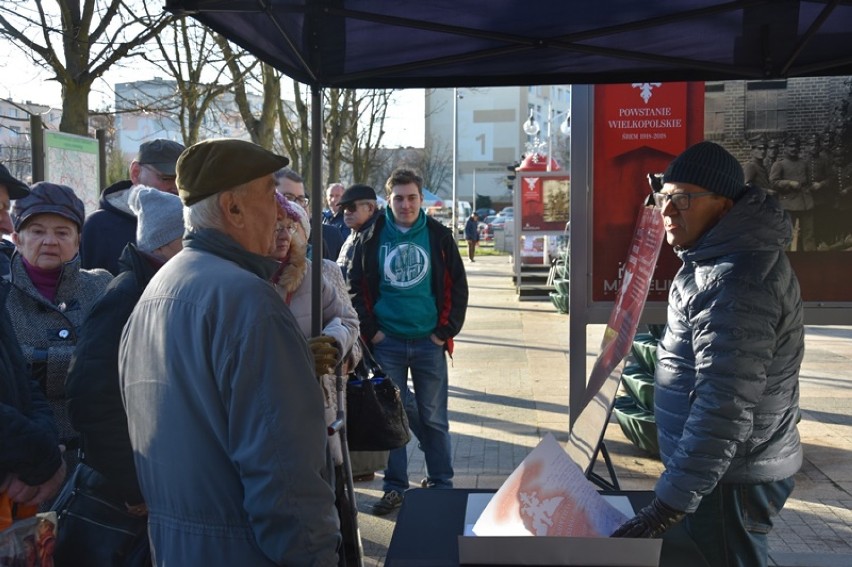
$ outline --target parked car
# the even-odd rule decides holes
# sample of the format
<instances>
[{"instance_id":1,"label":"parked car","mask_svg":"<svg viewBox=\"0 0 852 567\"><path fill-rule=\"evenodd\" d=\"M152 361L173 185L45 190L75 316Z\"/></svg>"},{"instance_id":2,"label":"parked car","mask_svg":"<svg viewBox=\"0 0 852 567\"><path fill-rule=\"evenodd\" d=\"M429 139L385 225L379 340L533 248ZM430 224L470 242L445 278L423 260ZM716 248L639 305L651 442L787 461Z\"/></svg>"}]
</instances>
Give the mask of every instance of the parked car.
<instances>
[{"instance_id":1,"label":"parked car","mask_svg":"<svg viewBox=\"0 0 852 567\"><path fill-rule=\"evenodd\" d=\"M489 216L495 215L496 213L497 212L493 209L487 208L481 208L476 210L476 214L477 214L480 220L484 219Z\"/></svg>"},{"instance_id":2,"label":"parked car","mask_svg":"<svg viewBox=\"0 0 852 567\"><path fill-rule=\"evenodd\" d=\"M495 230L504 230L506 222L510 222L513 217L496 215L490 220L492 221L486 223L485 227L481 233L481 238L485 240L489 240L493 239Z\"/></svg>"},{"instance_id":3,"label":"parked car","mask_svg":"<svg viewBox=\"0 0 852 567\"><path fill-rule=\"evenodd\" d=\"M493 239L493 233L489 233L487 229L489 223L495 219L496 215L492 214L481 219L478 224L478 230L480 235L480 239L485 241Z\"/></svg>"},{"instance_id":4,"label":"parked car","mask_svg":"<svg viewBox=\"0 0 852 567\"><path fill-rule=\"evenodd\" d=\"M513 207L509 206L511 207L506 207L496 214L501 217L506 216L513 218Z\"/></svg>"}]
</instances>

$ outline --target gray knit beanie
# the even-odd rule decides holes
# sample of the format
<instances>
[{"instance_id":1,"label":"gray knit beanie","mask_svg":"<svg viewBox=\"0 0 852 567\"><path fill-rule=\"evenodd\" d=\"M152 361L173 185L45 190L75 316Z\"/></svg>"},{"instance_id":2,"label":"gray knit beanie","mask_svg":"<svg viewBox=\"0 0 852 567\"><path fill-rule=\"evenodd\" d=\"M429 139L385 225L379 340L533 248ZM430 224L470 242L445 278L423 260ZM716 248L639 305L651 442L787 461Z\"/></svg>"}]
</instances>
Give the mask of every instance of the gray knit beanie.
<instances>
[{"instance_id":1,"label":"gray knit beanie","mask_svg":"<svg viewBox=\"0 0 852 567\"><path fill-rule=\"evenodd\" d=\"M745 190L745 185L743 169L737 159L721 146L712 142L704 141L690 147L674 159L664 173L663 183L676 182L689 183L734 200L738 199Z\"/></svg>"},{"instance_id":2,"label":"gray knit beanie","mask_svg":"<svg viewBox=\"0 0 852 567\"><path fill-rule=\"evenodd\" d=\"M137 185L131 189L128 199L128 204L137 218L136 244L138 249L149 253L183 236L184 231L183 216L183 206L180 198L173 194L161 191L151 187Z\"/></svg>"}]
</instances>

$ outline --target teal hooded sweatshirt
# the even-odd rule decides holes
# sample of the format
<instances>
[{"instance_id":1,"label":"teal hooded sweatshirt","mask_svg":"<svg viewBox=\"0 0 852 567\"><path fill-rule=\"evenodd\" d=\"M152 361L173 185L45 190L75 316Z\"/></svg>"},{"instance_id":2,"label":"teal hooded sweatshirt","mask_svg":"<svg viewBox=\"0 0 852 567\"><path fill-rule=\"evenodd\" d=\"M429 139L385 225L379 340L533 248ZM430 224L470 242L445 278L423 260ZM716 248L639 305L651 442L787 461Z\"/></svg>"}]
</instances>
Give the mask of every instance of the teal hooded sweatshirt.
<instances>
[{"instance_id":1,"label":"teal hooded sweatshirt","mask_svg":"<svg viewBox=\"0 0 852 567\"><path fill-rule=\"evenodd\" d=\"M425 213L421 211L413 226L404 231L397 226L390 207L386 209L387 220L380 234L379 247L379 265L382 270L379 286L379 298L375 306L375 315L384 334L400 338L411 339L427 337L433 332L437 324L437 313L436 302L432 292L431 251Z\"/></svg>"}]
</instances>

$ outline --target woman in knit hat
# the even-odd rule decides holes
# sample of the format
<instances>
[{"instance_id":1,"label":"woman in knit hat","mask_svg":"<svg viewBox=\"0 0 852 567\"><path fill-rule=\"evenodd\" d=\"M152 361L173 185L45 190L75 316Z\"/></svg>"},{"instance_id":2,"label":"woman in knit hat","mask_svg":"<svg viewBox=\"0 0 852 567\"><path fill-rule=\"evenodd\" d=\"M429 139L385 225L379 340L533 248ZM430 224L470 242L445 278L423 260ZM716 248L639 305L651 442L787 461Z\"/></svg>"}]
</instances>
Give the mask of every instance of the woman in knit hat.
<instances>
[{"instance_id":1,"label":"woman in knit hat","mask_svg":"<svg viewBox=\"0 0 852 567\"><path fill-rule=\"evenodd\" d=\"M37 380L46 394L58 426L60 442L66 446L65 456L69 472L77 462L78 437L71 425L67 410L65 384L67 371L79 337L79 330L94 303L113 278L107 270L81 270L79 253L81 228L85 215L84 205L69 186L40 181L31 187L29 196L15 200L11 212L14 229L13 240L17 249L11 260L11 288L6 306L33 377Z\"/></svg>"},{"instance_id":2,"label":"woman in knit hat","mask_svg":"<svg viewBox=\"0 0 852 567\"><path fill-rule=\"evenodd\" d=\"M273 280L279 294L289 307L308 343L314 355L316 370L324 394L326 423L330 425L337 417L337 400L335 366L344 357L343 375L361 359L357 340L360 330L358 316L349 299L348 290L339 268L335 262L325 259L321 263L322 274L321 295L323 326L320 337L311 337L312 305L311 295L312 263L307 256L307 244L310 233L310 224L306 213L302 207L276 192L276 199L283 214L277 230L274 257L283 264ZM356 536L348 524L351 515L348 501L342 489L344 479L342 470L343 456L338 432L328 440L336 472L336 503L342 526L344 553L351 562L357 555Z\"/></svg>"}]
</instances>

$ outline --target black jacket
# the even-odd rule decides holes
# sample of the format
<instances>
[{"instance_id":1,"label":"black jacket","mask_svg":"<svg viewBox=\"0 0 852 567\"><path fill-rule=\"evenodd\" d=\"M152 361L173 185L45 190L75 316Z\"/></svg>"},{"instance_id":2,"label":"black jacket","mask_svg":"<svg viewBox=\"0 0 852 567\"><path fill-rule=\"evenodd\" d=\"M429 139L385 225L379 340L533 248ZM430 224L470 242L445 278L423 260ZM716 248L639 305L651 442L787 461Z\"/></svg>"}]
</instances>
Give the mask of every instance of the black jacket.
<instances>
[{"instance_id":1,"label":"black jacket","mask_svg":"<svg viewBox=\"0 0 852 567\"><path fill-rule=\"evenodd\" d=\"M10 278L10 272L11 258L16 249L15 245L12 242L5 239L0 239L0 277L9 280Z\"/></svg>"},{"instance_id":2,"label":"black jacket","mask_svg":"<svg viewBox=\"0 0 852 567\"><path fill-rule=\"evenodd\" d=\"M5 306L10 284L0 278L0 479L8 473L15 473L23 482L32 486L39 485L49 480L61 465L58 436L51 409L38 383L31 379L22 353Z\"/></svg>"},{"instance_id":3,"label":"black jacket","mask_svg":"<svg viewBox=\"0 0 852 567\"><path fill-rule=\"evenodd\" d=\"M135 244L136 240L137 219L132 213L116 207L110 202L110 198L118 193L129 190L133 183L129 180L124 180L116 183L105 189L100 198L100 207L86 218L82 231L80 251L82 267L86 269L102 268L107 270L115 276L120 272L119 259L125 247L129 242Z\"/></svg>"},{"instance_id":4,"label":"black jacket","mask_svg":"<svg viewBox=\"0 0 852 567\"><path fill-rule=\"evenodd\" d=\"M123 328L140 297L158 268L132 244L128 244L120 259L121 273L109 285L84 322L70 367L66 383L66 393L71 420L74 427L81 435L85 462L102 474L107 480L110 494L116 501L137 504L143 500L138 483L129 436L126 414L122 403L119 382L118 353Z\"/></svg>"},{"instance_id":5,"label":"black jacket","mask_svg":"<svg viewBox=\"0 0 852 567\"><path fill-rule=\"evenodd\" d=\"M432 291L436 301L438 320L434 333L437 338L446 341L446 347L449 354L453 352L453 337L459 333L464 323L468 300L468 286L464 268L457 244L451 231L436 220L426 217L431 251ZM379 280L382 269L378 264L379 237L387 221L386 215L380 215L370 227L360 233L355 245L349 274L350 292L353 304L359 316L362 337L368 344L380 327L373 313L373 308L379 297Z\"/></svg>"}]
</instances>

